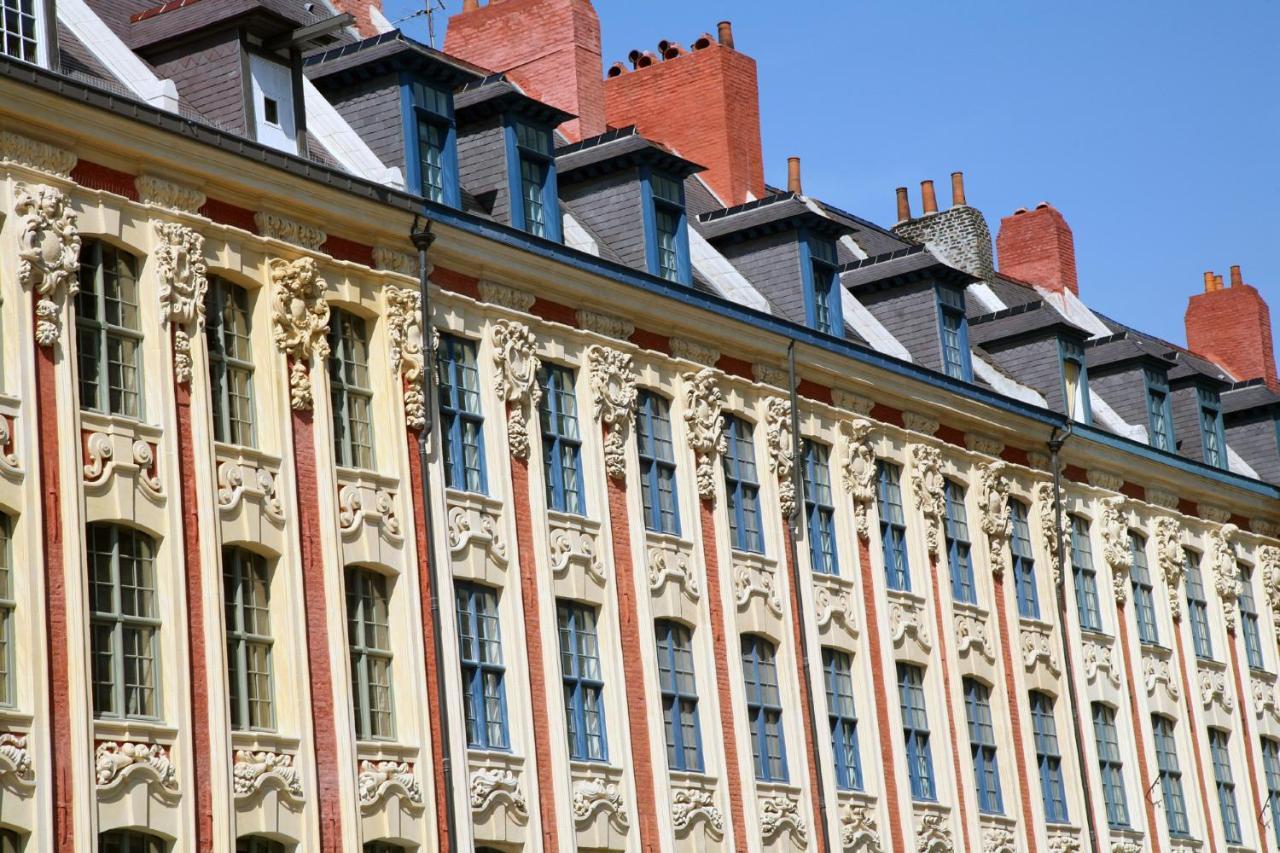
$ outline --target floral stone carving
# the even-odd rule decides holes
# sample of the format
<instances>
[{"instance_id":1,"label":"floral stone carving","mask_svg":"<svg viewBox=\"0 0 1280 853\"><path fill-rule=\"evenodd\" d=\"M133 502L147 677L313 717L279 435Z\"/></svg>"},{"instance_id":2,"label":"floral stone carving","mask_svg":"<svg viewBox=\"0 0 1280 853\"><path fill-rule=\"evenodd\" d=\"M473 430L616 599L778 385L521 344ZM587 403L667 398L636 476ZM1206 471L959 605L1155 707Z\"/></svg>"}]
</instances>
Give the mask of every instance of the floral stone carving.
<instances>
[{"instance_id":1,"label":"floral stone carving","mask_svg":"<svg viewBox=\"0 0 1280 853\"><path fill-rule=\"evenodd\" d=\"M630 825L622 794L617 785L599 777L585 779L579 779L574 782L572 801L572 812L575 823L579 826L587 825L598 813L606 813L610 822L618 832L625 833Z\"/></svg>"},{"instance_id":2,"label":"floral stone carving","mask_svg":"<svg viewBox=\"0 0 1280 853\"><path fill-rule=\"evenodd\" d=\"M1122 604L1128 599L1128 574L1133 560L1127 525L1122 509L1125 499L1119 495L1103 499L1100 520L1100 526L1104 547L1104 558L1112 570L1113 590L1116 601Z\"/></svg>"},{"instance_id":3,"label":"floral stone carving","mask_svg":"<svg viewBox=\"0 0 1280 853\"><path fill-rule=\"evenodd\" d=\"M1017 846L1014 834L1009 830L1003 827L986 827L982 831L983 853L1017 853Z\"/></svg>"},{"instance_id":4,"label":"floral stone carving","mask_svg":"<svg viewBox=\"0 0 1280 853\"><path fill-rule=\"evenodd\" d=\"M982 464L979 471L980 527L988 537L993 574L1002 574L1004 570L1004 551L1012 531L1012 520L1008 503L1011 485L1004 473L1006 466L1002 461Z\"/></svg>"},{"instance_id":5,"label":"floral stone carving","mask_svg":"<svg viewBox=\"0 0 1280 853\"><path fill-rule=\"evenodd\" d=\"M536 380L540 362L536 354L536 342L529 328L520 322L499 319L493 326L492 336L494 348L493 360L497 370L496 389L501 399L508 404L507 434L511 454L520 459L527 459L530 451L527 423L529 416L541 397L541 390Z\"/></svg>"},{"instance_id":6,"label":"floral stone carving","mask_svg":"<svg viewBox=\"0 0 1280 853\"><path fill-rule=\"evenodd\" d=\"M1100 671L1104 671L1114 687L1119 687L1121 682L1120 674L1115 663L1113 649L1111 645L1086 640L1083 644L1082 651L1082 660L1087 680L1091 683L1096 680Z\"/></svg>"},{"instance_id":7,"label":"floral stone carving","mask_svg":"<svg viewBox=\"0 0 1280 853\"><path fill-rule=\"evenodd\" d=\"M876 496L876 461L871 442L872 425L870 421L861 418L842 422L841 428L845 443L846 457L843 464L843 481L846 490L855 502L855 524L859 536L865 538L869 536L869 509Z\"/></svg>"},{"instance_id":8,"label":"floral stone carving","mask_svg":"<svg viewBox=\"0 0 1280 853\"><path fill-rule=\"evenodd\" d=\"M423 323L420 292L409 288L386 287L385 291L387 326L392 367L401 382L406 425L415 430L424 429L426 422L426 406L422 385L424 363L423 334Z\"/></svg>"},{"instance_id":9,"label":"floral stone carving","mask_svg":"<svg viewBox=\"0 0 1280 853\"><path fill-rule=\"evenodd\" d=\"M1172 617L1175 622L1181 621L1181 586L1185 568L1185 557L1181 539L1181 528L1176 520L1166 517L1162 517L1155 520L1153 528L1156 545L1157 561L1165 581L1169 594L1168 599Z\"/></svg>"},{"instance_id":10,"label":"floral stone carving","mask_svg":"<svg viewBox=\"0 0 1280 853\"><path fill-rule=\"evenodd\" d=\"M593 345L586 352L589 385L597 416L605 425L604 455L606 472L611 479L624 480L626 475L626 446L627 434L634 421L637 396L636 375L632 365L632 356L617 350Z\"/></svg>"},{"instance_id":11,"label":"floral stone carving","mask_svg":"<svg viewBox=\"0 0 1280 853\"><path fill-rule=\"evenodd\" d=\"M176 793L179 787L175 768L164 745L133 742L104 741L99 743L95 750L95 782L99 789L112 789L117 787L127 778L139 773L151 775L153 781L169 792Z\"/></svg>"},{"instance_id":12,"label":"floral stone carving","mask_svg":"<svg viewBox=\"0 0 1280 853\"><path fill-rule=\"evenodd\" d=\"M843 809L841 815L840 844L844 851L872 853L881 853L882 849L874 807L849 804Z\"/></svg>"},{"instance_id":13,"label":"floral stone carving","mask_svg":"<svg viewBox=\"0 0 1280 853\"><path fill-rule=\"evenodd\" d=\"M158 239L153 255L157 263L157 275L160 286L159 294L163 320L174 325L174 363L175 379L179 384L188 385L192 376L191 335L203 330L205 317L205 297L207 289L207 268L203 255L204 237L187 226L171 222L156 222L154 226Z\"/></svg>"},{"instance_id":14,"label":"floral stone carving","mask_svg":"<svg viewBox=\"0 0 1280 853\"><path fill-rule=\"evenodd\" d=\"M790 401L779 397L771 397L766 402L766 440L770 470L776 475L778 482L780 507L784 517L789 518L796 512L797 500L793 475L795 459L793 451L792 414Z\"/></svg>"},{"instance_id":15,"label":"floral stone carving","mask_svg":"<svg viewBox=\"0 0 1280 853\"><path fill-rule=\"evenodd\" d=\"M287 797L299 803L304 797L300 774L293 764L293 759L291 755L269 751L237 750L234 755L233 774L233 789L235 797L248 797L271 785L277 785Z\"/></svg>"},{"instance_id":16,"label":"floral stone carving","mask_svg":"<svg viewBox=\"0 0 1280 853\"><path fill-rule=\"evenodd\" d=\"M911 636L925 653L932 649L932 639L922 607L913 601L895 600L889 603L889 616L892 641L895 647L900 646L907 636Z\"/></svg>"},{"instance_id":17,"label":"floral stone carving","mask_svg":"<svg viewBox=\"0 0 1280 853\"><path fill-rule=\"evenodd\" d=\"M925 520L926 542L930 554L938 554L942 541L942 526L945 515L945 480L943 475L941 454L938 448L926 445L911 445L910 450L911 467L910 485L917 506Z\"/></svg>"},{"instance_id":18,"label":"floral stone carving","mask_svg":"<svg viewBox=\"0 0 1280 853\"><path fill-rule=\"evenodd\" d=\"M1239 527L1229 523L1210 530L1205 538L1206 548L1205 558L1213 577L1216 590L1223 604L1223 620L1229 632L1234 633L1236 626L1236 604L1239 594L1239 568L1236 561L1235 550L1233 541Z\"/></svg>"},{"instance_id":19,"label":"floral stone carving","mask_svg":"<svg viewBox=\"0 0 1280 853\"><path fill-rule=\"evenodd\" d=\"M484 813L497 803L504 802L508 805L509 812L522 822L528 817L528 804L520 788L519 778L513 771L503 768L489 768L474 771L470 777L469 790L471 810L477 813Z\"/></svg>"},{"instance_id":20,"label":"floral stone carving","mask_svg":"<svg viewBox=\"0 0 1280 853\"><path fill-rule=\"evenodd\" d=\"M32 759L28 747L27 735L10 732L0 733L0 759L4 759L0 766L0 780L9 774L24 786L34 784L35 778Z\"/></svg>"},{"instance_id":21,"label":"floral stone carving","mask_svg":"<svg viewBox=\"0 0 1280 853\"><path fill-rule=\"evenodd\" d=\"M932 812L924 814L917 827L917 853L951 853L953 849L953 839L951 830L944 815Z\"/></svg>"},{"instance_id":22,"label":"floral stone carving","mask_svg":"<svg viewBox=\"0 0 1280 853\"><path fill-rule=\"evenodd\" d=\"M683 835L697 820L703 820L710 835L717 840L722 839L724 832L724 822L722 812L715 804L714 794L710 791L694 789L676 789L672 799L672 822L676 833Z\"/></svg>"},{"instance_id":23,"label":"floral stone carving","mask_svg":"<svg viewBox=\"0 0 1280 853\"><path fill-rule=\"evenodd\" d=\"M36 341L41 346L53 346L61 332L62 305L65 298L78 292L77 277L81 240L69 200L60 190L46 185L20 186L16 190L14 210L19 216L18 278L21 285L31 289L36 299Z\"/></svg>"},{"instance_id":24,"label":"floral stone carving","mask_svg":"<svg viewBox=\"0 0 1280 853\"><path fill-rule=\"evenodd\" d=\"M706 501L715 497L715 455L726 450L726 440L723 429L723 413L724 398L717 382L717 373L708 367L696 372L686 372L682 376L685 395L684 418L690 446L696 456L696 479L699 496Z\"/></svg>"},{"instance_id":25,"label":"floral stone carving","mask_svg":"<svg viewBox=\"0 0 1280 853\"><path fill-rule=\"evenodd\" d=\"M669 580L679 584L686 596L696 603L700 597L700 587L694 566L690 556L681 549L650 546L647 553L649 587L655 593L661 590Z\"/></svg>"},{"instance_id":26,"label":"floral stone carving","mask_svg":"<svg viewBox=\"0 0 1280 853\"><path fill-rule=\"evenodd\" d=\"M410 763L390 760L374 761L365 759L359 763L358 788L359 805L368 810L387 797L397 795L415 806L423 806L423 794Z\"/></svg>"},{"instance_id":27,"label":"floral stone carving","mask_svg":"<svg viewBox=\"0 0 1280 853\"><path fill-rule=\"evenodd\" d=\"M319 277L316 263L313 258L305 257L290 261L272 259L269 268L273 289L272 318L273 336L276 346L289 359L291 407L295 410L310 410L313 405L310 369L312 357L325 358L329 353L328 337L330 310L323 296L327 284Z\"/></svg>"},{"instance_id":28,"label":"floral stone carving","mask_svg":"<svg viewBox=\"0 0 1280 853\"><path fill-rule=\"evenodd\" d=\"M1261 547L1258 551L1258 563L1261 568L1266 597L1271 607L1272 617L1277 630L1277 636L1280 637L1280 548L1268 545Z\"/></svg>"},{"instance_id":29,"label":"floral stone carving","mask_svg":"<svg viewBox=\"0 0 1280 853\"><path fill-rule=\"evenodd\" d=\"M794 841L802 848L807 846L808 838L807 824L800 812L798 802L790 797L780 795L762 798L758 804L760 819L760 828L763 840L767 842L785 830L789 831Z\"/></svg>"},{"instance_id":30,"label":"floral stone carving","mask_svg":"<svg viewBox=\"0 0 1280 853\"><path fill-rule=\"evenodd\" d=\"M1046 482L1035 485L1034 496L1038 512L1040 532L1051 558L1052 573L1056 585L1062 581L1062 563L1059 558L1059 541L1067 542L1070 534L1067 518L1061 501L1055 499L1055 491L1052 483ZM1062 522L1061 532L1058 527L1059 516Z\"/></svg>"}]
</instances>

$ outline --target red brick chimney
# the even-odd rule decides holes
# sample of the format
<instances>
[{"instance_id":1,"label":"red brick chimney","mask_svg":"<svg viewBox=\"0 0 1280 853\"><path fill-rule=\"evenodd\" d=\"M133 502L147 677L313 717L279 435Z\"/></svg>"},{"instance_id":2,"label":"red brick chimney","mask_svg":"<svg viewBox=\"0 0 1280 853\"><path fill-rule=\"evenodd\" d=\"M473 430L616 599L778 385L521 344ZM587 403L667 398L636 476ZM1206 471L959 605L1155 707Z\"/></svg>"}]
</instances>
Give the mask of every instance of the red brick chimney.
<instances>
[{"instance_id":1,"label":"red brick chimney","mask_svg":"<svg viewBox=\"0 0 1280 853\"><path fill-rule=\"evenodd\" d=\"M606 128L600 22L590 0L491 0L485 7L468 0L461 12L449 17L444 52L487 69L507 74L531 96L578 116L557 128L572 141L601 134Z\"/></svg>"},{"instance_id":2,"label":"red brick chimney","mask_svg":"<svg viewBox=\"0 0 1280 853\"><path fill-rule=\"evenodd\" d=\"M1230 272L1230 287L1223 287L1221 276L1205 275L1205 292L1190 297L1185 317L1188 348L1220 364L1238 380L1264 379L1271 388L1279 390L1269 307L1256 288L1243 282L1239 266L1232 266Z\"/></svg>"},{"instance_id":3,"label":"red brick chimney","mask_svg":"<svg viewBox=\"0 0 1280 853\"><path fill-rule=\"evenodd\" d=\"M607 124L620 127L634 124L642 135L671 147L681 156L706 167L703 177L725 205L732 206L765 195L756 61L734 49L732 30L727 21L720 24L717 37L703 36L694 41L690 52L611 76L604 83Z\"/></svg>"},{"instance_id":4,"label":"red brick chimney","mask_svg":"<svg viewBox=\"0 0 1280 853\"><path fill-rule=\"evenodd\" d=\"M1060 292L1067 290L1079 295L1073 234L1063 215L1047 202L1040 202L1033 211L1021 209L1002 219L996 241L1000 272L1051 291Z\"/></svg>"},{"instance_id":5,"label":"red brick chimney","mask_svg":"<svg viewBox=\"0 0 1280 853\"><path fill-rule=\"evenodd\" d=\"M355 20L355 25L361 37L368 38L378 35L378 31L371 21L370 8L376 8L381 12L383 7L382 0L333 0L333 4L338 13L350 13Z\"/></svg>"}]
</instances>

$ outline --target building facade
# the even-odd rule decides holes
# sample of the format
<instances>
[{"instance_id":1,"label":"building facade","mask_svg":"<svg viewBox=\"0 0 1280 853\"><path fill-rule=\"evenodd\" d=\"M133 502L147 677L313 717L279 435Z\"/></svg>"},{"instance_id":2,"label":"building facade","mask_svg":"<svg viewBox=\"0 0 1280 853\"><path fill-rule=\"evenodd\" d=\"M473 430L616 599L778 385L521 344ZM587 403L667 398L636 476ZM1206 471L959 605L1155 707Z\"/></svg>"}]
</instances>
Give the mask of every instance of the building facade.
<instances>
[{"instance_id":1,"label":"building facade","mask_svg":"<svg viewBox=\"0 0 1280 853\"><path fill-rule=\"evenodd\" d=\"M438 52L390 28L376 5L227 0L4 2L0 67L0 851L295 853L299 851L982 851L988 853L1280 851L1280 400L1266 304L1233 267L1229 286L1210 272L1187 310L1189 348L1162 341L1087 308L1065 217L1047 204L1003 218L995 243L957 173L947 211L924 182L920 217L899 190L899 222L885 229L804 192L797 160L784 190L763 182L755 63L735 47L731 27L602 69L598 21L588 0L467 0Z\"/></svg>"}]
</instances>

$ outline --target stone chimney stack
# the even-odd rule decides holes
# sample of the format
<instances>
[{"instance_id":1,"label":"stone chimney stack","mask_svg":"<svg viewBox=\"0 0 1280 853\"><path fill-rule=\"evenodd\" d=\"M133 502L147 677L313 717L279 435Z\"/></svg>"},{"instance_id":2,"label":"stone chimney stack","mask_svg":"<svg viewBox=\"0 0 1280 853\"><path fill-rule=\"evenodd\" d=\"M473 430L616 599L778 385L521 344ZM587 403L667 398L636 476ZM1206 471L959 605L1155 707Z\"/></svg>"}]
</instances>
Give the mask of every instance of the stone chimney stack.
<instances>
[{"instance_id":1,"label":"stone chimney stack","mask_svg":"<svg viewBox=\"0 0 1280 853\"><path fill-rule=\"evenodd\" d=\"M1047 202L1040 202L1032 212L1023 208L1002 219L996 241L1000 272L1053 292L1071 291L1074 295L1079 295L1073 233L1062 214Z\"/></svg>"},{"instance_id":2,"label":"stone chimney stack","mask_svg":"<svg viewBox=\"0 0 1280 853\"><path fill-rule=\"evenodd\" d=\"M369 38L378 34L379 30L373 23L371 15L374 8L381 14L383 7L382 0L334 0L333 5L338 13L350 13L355 20L355 25L361 37Z\"/></svg>"},{"instance_id":3,"label":"stone chimney stack","mask_svg":"<svg viewBox=\"0 0 1280 853\"><path fill-rule=\"evenodd\" d=\"M953 172L952 177L952 207L938 212L936 194L932 180L921 181L923 214L916 218L911 218L908 191L904 186L896 190L899 222L891 230L902 239L925 244L929 250L949 265L985 280L991 279L994 274L992 240L986 220L981 211L966 204L962 172Z\"/></svg>"},{"instance_id":4,"label":"stone chimney stack","mask_svg":"<svg viewBox=\"0 0 1280 853\"><path fill-rule=\"evenodd\" d=\"M1205 292L1191 296L1185 315L1185 323L1188 348L1218 363L1240 381L1262 379L1272 388L1280 391L1273 345L1271 319L1269 307L1256 288L1243 282L1239 265L1230 267L1230 286L1224 286L1222 276L1207 272L1204 279Z\"/></svg>"}]
</instances>

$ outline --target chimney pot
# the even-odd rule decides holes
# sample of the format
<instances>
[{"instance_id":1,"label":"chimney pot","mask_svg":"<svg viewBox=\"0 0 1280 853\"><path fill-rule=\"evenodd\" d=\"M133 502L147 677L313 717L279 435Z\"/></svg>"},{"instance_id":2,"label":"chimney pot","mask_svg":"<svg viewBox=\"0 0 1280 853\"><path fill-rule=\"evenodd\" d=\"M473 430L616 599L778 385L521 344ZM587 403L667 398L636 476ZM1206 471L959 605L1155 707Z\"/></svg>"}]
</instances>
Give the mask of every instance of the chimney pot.
<instances>
[{"instance_id":1,"label":"chimney pot","mask_svg":"<svg viewBox=\"0 0 1280 853\"><path fill-rule=\"evenodd\" d=\"M479 0L464 0L462 10L463 13L476 10L480 8Z\"/></svg>"},{"instance_id":2,"label":"chimney pot","mask_svg":"<svg viewBox=\"0 0 1280 853\"><path fill-rule=\"evenodd\" d=\"M620 62L614 62L608 70L607 75L610 78L619 76L627 72L627 69L624 63Z\"/></svg>"},{"instance_id":3,"label":"chimney pot","mask_svg":"<svg viewBox=\"0 0 1280 853\"><path fill-rule=\"evenodd\" d=\"M674 59L686 53L684 49L679 43L673 42L668 42L666 47L661 54L664 60Z\"/></svg>"},{"instance_id":4,"label":"chimney pot","mask_svg":"<svg viewBox=\"0 0 1280 853\"><path fill-rule=\"evenodd\" d=\"M642 54L638 49L633 49L628 54L628 60L634 68L637 64Z\"/></svg>"},{"instance_id":5,"label":"chimney pot","mask_svg":"<svg viewBox=\"0 0 1280 853\"><path fill-rule=\"evenodd\" d=\"M1240 265L1232 265L1230 268L1230 287L1236 287L1241 286L1243 283Z\"/></svg>"},{"instance_id":6,"label":"chimney pot","mask_svg":"<svg viewBox=\"0 0 1280 853\"><path fill-rule=\"evenodd\" d=\"M663 39L658 42L658 53L664 56L671 44L670 40Z\"/></svg>"},{"instance_id":7,"label":"chimney pot","mask_svg":"<svg viewBox=\"0 0 1280 853\"><path fill-rule=\"evenodd\" d=\"M967 206L966 202L963 173L959 171L951 173L952 191L952 207Z\"/></svg>"},{"instance_id":8,"label":"chimney pot","mask_svg":"<svg viewBox=\"0 0 1280 853\"><path fill-rule=\"evenodd\" d=\"M1223 276L1219 274L1215 274L1215 290L1221 290L1225 289L1224 281Z\"/></svg>"},{"instance_id":9,"label":"chimney pot","mask_svg":"<svg viewBox=\"0 0 1280 853\"><path fill-rule=\"evenodd\" d=\"M710 33L704 33L693 42L692 46L693 50L698 51L708 48L714 43L715 39Z\"/></svg>"},{"instance_id":10,"label":"chimney pot","mask_svg":"<svg viewBox=\"0 0 1280 853\"><path fill-rule=\"evenodd\" d=\"M787 184L788 192L798 195L803 195L801 176L801 162L799 156L792 156L788 158L788 182Z\"/></svg>"},{"instance_id":11,"label":"chimney pot","mask_svg":"<svg viewBox=\"0 0 1280 853\"><path fill-rule=\"evenodd\" d=\"M1205 271L1203 275L1204 292L1208 293L1214 291L1214 273L1211 271Z\"/></svg>"},{"instance_id":12,"label":"chimney pot","mask_svg":"<svg viewBox=\"0 0 1280 853\"><path fill-rule=\"evenodd\" d=\"M911 219L910 205L908 191L907 187L898 187L896 190L898 222L904 222Z\"/></svg>"},{"instance_id":13,"label":"chimney pot","mask_svg":"<svg viewBox=\"0 0 1280 853\"><path fill-rule=\"evenodd\" d=\"M932 180L923 180L921 184L923 215L933 214L937 212L936 196Z\"/></svg>"},{"instance_id":14,"label":"chimney pot","mask_svg":"<svg viewBox=\"0 0 1280 853\"><path fill-rule=\"evenodd\" d=\"M636 68L646 68L651 66L657 62L657 57L650 51L644 51L639 57L636 62Z\"/></svg>"},{"instance_id":15,"label":"chimney pot","mask_svg":"<svg viewBox=\"0 0 1280 853\"><path fill-rule=\"evenodd\" d=\"M721 45L730 48L735 47L731 22L726 20L718 22L718 40Z\"/></svg>"}]
</instances>

